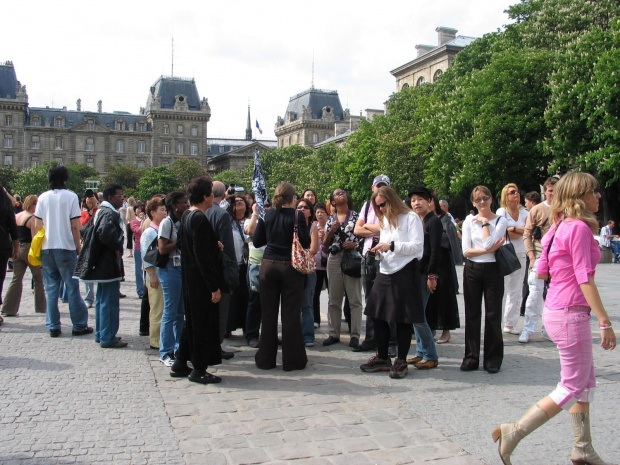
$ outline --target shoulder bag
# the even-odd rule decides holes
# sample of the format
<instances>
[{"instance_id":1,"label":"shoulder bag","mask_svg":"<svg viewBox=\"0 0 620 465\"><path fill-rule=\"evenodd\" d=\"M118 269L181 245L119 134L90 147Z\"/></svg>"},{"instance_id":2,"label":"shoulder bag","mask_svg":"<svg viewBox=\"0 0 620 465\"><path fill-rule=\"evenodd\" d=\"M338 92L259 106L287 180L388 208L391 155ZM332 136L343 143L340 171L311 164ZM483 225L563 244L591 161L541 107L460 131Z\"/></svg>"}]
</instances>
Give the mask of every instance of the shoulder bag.
<instances>
[{"instance_id":1,"label":"shoulder bag","mask_svg":"<svg viewBox=\"0 0 620 465\"><path fill-rule=\"evenodd\" d=\"M28 255L28 261L30 265L35 266L42 266L42 246L45 236L45 229L43 226L32 239L31 244Z\"/></svg>"},{"instance_id":2,"label":"shoulder bag","mask_svg":"<svg viewBox=\"0 0 620 465\"><path fill-rule=\"evenodd\" d=\"M156 237L151 243L148 248L143 260L159 268L166 268L168 264L169 260L169 254L165 254L163 255L159 253L158 244L158 237Z\"/></svg>"},{"instance_id":3,"label":"shoulder bag","mask_svg":"<svg viewBox=\"0 0 620 465\"><path fill-rule=\"evenodd\" d=\"M350 276L356 278L361 278L361 270L363 258L356 247L352 249L344 249L342 254L341 265L341 270L345 275ZM348 222L351 214L350 210L344 223L346 225ZM343 238L342 242L344 243L345 239Z\"/></svg>"},{"instance_id":4,"label":"shoulder bag","mask_svg":"<svg viewBox=\"0 0 620 465\"><path fill-rule=\"evenodd\" d=\"M294 216L294 225L292 246L291 255L291 264L295 270L303 274L311 274L315 272L316 268L316 263L310 252L310 250L303 248L299 240L298 231L298 213L295 209Z\"/></svg>"},{"instance_id":5,"label":"shoulder bag","mask_svg":"<svg viewBox=\"0 0 620 465\"><path fill-rule=\"evenodd\" d=\"M495 252L495 258L498 266L499 272L501 276L506 276L522 268L521 265L514 249L514 247L510 240L507 229L506 231L505 238L507 242ZM501 216L496 223L497 226Z\"/></svg>"}]
</instances>

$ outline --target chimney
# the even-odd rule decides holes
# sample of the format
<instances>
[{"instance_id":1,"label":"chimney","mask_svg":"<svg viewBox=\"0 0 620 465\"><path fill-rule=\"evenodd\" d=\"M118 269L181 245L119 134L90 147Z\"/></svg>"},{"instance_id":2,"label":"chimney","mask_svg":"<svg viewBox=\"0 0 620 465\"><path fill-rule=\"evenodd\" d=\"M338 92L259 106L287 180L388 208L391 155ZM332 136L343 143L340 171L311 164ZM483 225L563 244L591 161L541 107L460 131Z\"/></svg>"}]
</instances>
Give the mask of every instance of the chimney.
<instances>
[{"instance_id":1,"label":"chimney","mask_svg":"<svg viewBox=\"0 0 620 465\"><path fill-rule=\"evenodd\" d=\"M418 43L415 47L417 51L417 57L424 55L429 52L436 48L435 46L419 44Z\"/></svg>"},{"instance_id":2,"label":"chimney","mask_svg":"<svg viewBox=\"0 0 620 465\"><path fill-rule=\"evenodd\" d=\"M444 27L436 27L436 31L438 34L438 46L441 46L450 41L455 40L458 30L452 28Z\"/></svg>"},{"instance_id":3,"label":"chimney","mask_svg":"<svg viewBox=\"0 0 620 465\"><path fill-rule=\"evenodd\" d=\"M79 97L78 100L76 102L77 107L77 111L81 111L81 100Z\"/></svg>"},{"instance_id":4,"label":"chimney","mask_svg":"<svg viewBox=\"0 0 620 465\"><path fill-rule=\"evenodd\" d=\"M97 103L98 113L102 113L102 100L99 100Z\"/></svg>"}]
</instances>

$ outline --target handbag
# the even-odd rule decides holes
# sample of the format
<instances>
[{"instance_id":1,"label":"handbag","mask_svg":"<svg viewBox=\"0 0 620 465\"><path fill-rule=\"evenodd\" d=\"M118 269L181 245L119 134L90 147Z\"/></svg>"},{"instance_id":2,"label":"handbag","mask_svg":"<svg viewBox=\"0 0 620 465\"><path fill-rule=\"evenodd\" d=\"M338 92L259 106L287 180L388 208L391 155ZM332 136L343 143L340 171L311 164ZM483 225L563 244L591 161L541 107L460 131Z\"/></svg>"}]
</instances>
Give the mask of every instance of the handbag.
<instances>
[{"instance_id":1,"label":"handbag","mask_svg":"<svg viewBox=\"0 0 620 465\"><path fill-rule=\"evenodd\" d=\"M363 257L362 256L357 249L345 249L342 256L341 263L341 271L346 275L356 278L361 278L361 269Z\"/></svg>"},{"instance_id":2,"label":"handbag","mask_svg":"<svg viewBox=\"0 0 620 465\"><path fill-rule=\"evenodd\" d=\"M292 246L291 255L291 264L295 270L303 274L311 274L315 272L316 268L316 263L309 249L304 249L299 240L298 231L298 212L295 210L295 220L294 225Z\"/></svg>"},{"instance_id":3,"label":"handbag","mask_svg":"<svg viewBox=\"0 0 620 465\"><path fill-rule=\"evenodd\" d=\"M495 258L498 266L499 272L501 276L506 276L522 268L513 245L510 241L507 229L505 236L508 243L506 243L495 252ZM499 218L496 224L498 224Z\"/></svg>"},{"instance_id":4,"label":"handbag","mask_svg":"<svg viewBox=\"0 0 620 465\"><path fill-rule=\"evenodd\" d=\"M159 268L166 268L168 264L169 260L169 254L160 255L158 248L158 238L156 237L151 243L148 248L144 256L143 260Z\"/></svg>"},{"instance_id":5,"label":"handbag","mask_svg":"<svg viewBox=\"0 0 620 465\"><path fill-rule=\"evenodd\" d=\"M45 229L43 226L32 239L28 255L28 261L30 265L35 266L42 266L42 247L45 236Z\"/></svg>"}]
</instances>

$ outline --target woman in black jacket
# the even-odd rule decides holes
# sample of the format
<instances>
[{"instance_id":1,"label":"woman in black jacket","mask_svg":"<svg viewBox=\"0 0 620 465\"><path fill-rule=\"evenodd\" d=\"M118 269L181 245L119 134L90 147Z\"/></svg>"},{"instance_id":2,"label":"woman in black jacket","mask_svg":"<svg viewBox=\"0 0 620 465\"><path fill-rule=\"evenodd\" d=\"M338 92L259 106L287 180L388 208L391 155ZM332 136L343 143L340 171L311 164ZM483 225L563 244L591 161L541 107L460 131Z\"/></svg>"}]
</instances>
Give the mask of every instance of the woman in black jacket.
<instances>
[{"instance_id":1,"label":"woman in black jacket","mask_svg":"<svg viewBox=\"0 0 620 465\"><path fill-rule=\"evenodd\" d=\"M311 241L308 226L302 213L296 210L294 202L295 188L289 183L283 182L277 186L272 202L272 208L266 211L264 220L260 219L253 237L254 247L266 246L260 270L260 294L262 314L262 328L258 351L255 357L257 367L263 369L275 369L278 346L278 315L281 301L282 315L282 358L284 371L299 370L305 368L307 361L300 319L300 309L305 280L305 276L294 269L291 264L291 257L294 223L297 215L299 241L304 248L309 248Z\"/></svg>"},{"instance_id":2,"label":"woman in black jacket","mask_svg":"<svg viewBox=\"0 0 620 465\"><path fill-rule=\"evenodd\" d=\"M2 291L9 258L17 259L19 252L19 245L15 215L12 204L4 187L0 187L0 306L2 303ZM0 324L4 321L0 316Z\"/></svg>"}]
</instances>

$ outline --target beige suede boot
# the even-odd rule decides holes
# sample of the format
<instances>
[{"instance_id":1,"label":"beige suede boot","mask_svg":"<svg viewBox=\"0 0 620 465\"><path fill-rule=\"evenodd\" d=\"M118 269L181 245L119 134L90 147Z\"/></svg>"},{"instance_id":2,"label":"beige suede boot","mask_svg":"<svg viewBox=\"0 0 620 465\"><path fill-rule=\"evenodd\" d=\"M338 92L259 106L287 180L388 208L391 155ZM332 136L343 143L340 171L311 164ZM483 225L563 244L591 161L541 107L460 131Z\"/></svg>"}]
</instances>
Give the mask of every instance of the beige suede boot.
<instances>
[{"instance_id":1,"label":"beige suede boot","mask_svg":"<svg viewBox=\"0 0 620 465\"><path fill-rule=\"evenodd\" d=\"M589 413L580 413L570 413L571 424L573 428L575 444L571 454L571 459L574 465L613 465L602 460L594 450L591 443L590 422Z\"/></svg>"},{"instance_id":2,"label":"beige suede boot","mask_svg":"<svg viewBox=\"0 0 620 465\"><path fill-rule=\"evenodd\" d=\"M524 414L522 418L515 423L505 424L501 424L493 431L492 436L495 443L499 440L498 449L500 457L504 465L511 465L510 456L513 451L521 440L543 424L549 419L546 413L535 404Z\"/></svg>"}]
</instances>

